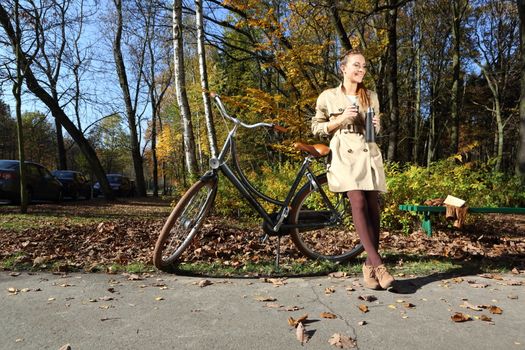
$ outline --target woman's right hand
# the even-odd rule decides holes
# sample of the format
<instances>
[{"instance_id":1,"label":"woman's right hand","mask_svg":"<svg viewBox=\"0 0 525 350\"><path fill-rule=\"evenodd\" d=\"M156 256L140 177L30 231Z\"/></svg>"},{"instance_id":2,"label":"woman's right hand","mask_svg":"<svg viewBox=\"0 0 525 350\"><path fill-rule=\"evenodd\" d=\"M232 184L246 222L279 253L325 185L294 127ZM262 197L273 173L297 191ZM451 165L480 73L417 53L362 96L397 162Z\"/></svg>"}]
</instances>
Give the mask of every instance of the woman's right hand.
<instances>
[{"instance_id":1,"label":"woman's right hand","mask_svg":"<svg viewBox=\"0 0 525 350\"><path fill-rule=\"evenodd\" d=\"M336 120L340 126L343 125L354 124L358 114L358 110L356 105L351 105L346 108L341 115L338 116Z\"/></svg>"}]
</instances>

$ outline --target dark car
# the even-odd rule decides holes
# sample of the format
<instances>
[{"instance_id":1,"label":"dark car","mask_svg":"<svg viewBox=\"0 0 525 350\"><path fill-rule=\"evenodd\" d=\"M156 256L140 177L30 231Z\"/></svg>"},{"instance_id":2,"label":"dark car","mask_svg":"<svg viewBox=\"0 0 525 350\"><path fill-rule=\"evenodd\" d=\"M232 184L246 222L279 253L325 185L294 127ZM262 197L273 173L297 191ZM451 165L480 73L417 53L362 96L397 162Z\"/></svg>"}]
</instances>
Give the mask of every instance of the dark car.
<instances>
[{"instance_id":1,"label":"dark car","mask_svg":"<svg viewBox=\"0 0 525 350\"><path fill-rule=\"evenodd\" d=\"M29 201L34 200L51 200L59 202L63 197L63 186L60 181L53 176L45 167L37 163L25 161L26 179L26 183ZM0 199L7 199L16 203L20 203L20 162L17 160L0 160Z\"/></svg>"},{"instance_id":2,"label":"dark car","mask_svg":"<svg viewBox=\"0 0 525 350\"><path fill-rule=\"evenodd\" d=\"M70 197L76 199L81 196L87 199L91 199L91 184L87 179L81 172L68 170L56 170L51 173L64 185L64 190L63 195L66 197Z\"/></svg>"},{"instance_id":3,"label":"dark car","mask_svg":"<svg viewBox=\"0 0 525 350\"><path fill-rule=\"evenodd\" d=\"M134 182L127 177L121 174L107 174L106 176L111 188L117 196L127 196L132 197L135 191ZM98 182L93 185L93 195L96 197L101 194L100 184Z\"/></svg>"}]
</instances>

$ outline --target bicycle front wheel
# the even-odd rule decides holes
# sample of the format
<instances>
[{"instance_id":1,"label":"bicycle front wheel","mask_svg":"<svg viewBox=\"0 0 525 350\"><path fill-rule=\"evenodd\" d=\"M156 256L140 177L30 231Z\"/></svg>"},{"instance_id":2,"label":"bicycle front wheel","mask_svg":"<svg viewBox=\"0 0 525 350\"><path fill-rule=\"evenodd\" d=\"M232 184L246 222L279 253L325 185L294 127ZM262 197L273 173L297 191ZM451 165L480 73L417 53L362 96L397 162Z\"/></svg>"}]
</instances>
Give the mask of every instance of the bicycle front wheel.
<instances>
[{"instance_id":1,"label":"bicycle front wheel","mask_svg":"<svg viewBox=\"0 0 525 350\"><path fill-rule=\"evenodd\" d=\"M207 181L199 180L183 195L168 218L162 229L155 246L153 260L155 266L159 269L168 272L172 272L177 260L188 247L198 232L201 225L211 208L215 198L217 190L217 183L215 180Z\"/></svg>"},{"instance_id":2,"label":"bicycle front wheel","mask_svg":"<svg viewBox=\"0 0 525 350\"><path fill-rule=\"evenodd\" d=\"M308 183L299 191L293 201L288 223L296 227L292 229L290 235L293 242L299 251L310 258L342 262L355 257L362 253L364 249L355 230L352 220L349 201L344 194L329 192L326 175L324 174L317 177L321 190ZM331 202L332 208L328 205L327 200ZM326 194L324 198L322 193Z\"/></svg>"}]
</instances>

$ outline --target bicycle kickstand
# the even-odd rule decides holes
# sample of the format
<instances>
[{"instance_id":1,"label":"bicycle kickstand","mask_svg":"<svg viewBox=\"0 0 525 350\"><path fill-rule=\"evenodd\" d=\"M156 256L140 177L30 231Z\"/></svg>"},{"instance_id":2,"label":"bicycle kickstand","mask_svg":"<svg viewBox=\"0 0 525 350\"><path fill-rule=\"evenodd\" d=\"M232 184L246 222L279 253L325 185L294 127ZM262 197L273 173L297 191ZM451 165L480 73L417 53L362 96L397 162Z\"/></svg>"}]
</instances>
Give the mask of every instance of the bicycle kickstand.
<instances>
[{"instance_id":1,"label":"bicycle kickstand","mask_svg":"<svg viewBox=\"0 0 525 350\"><path fill-rule=\"evenodd\" d=\"M276 255L276 270L279 270L280 264L280 249L281 237L279 234L277 237Z\"/></svg>"}]
</instances>

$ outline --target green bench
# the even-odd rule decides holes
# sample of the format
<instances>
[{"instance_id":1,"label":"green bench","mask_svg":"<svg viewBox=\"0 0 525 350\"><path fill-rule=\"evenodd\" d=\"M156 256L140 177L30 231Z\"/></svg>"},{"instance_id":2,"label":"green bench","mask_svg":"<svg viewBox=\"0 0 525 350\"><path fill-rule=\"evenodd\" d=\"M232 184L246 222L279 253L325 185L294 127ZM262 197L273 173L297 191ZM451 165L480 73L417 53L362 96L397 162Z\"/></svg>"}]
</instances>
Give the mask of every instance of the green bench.
<instances>
[{"instance_id":1,"label":"green bench","mask_svg":"<svg viewBox=\"0 0 525 350\"><path fill-rule=\"evenodd\" d=\"M429 216L433 213L443 213L447 210L445 206L432 206L416 205L404 204L399 206L400 211L408 211L420 213L422 214L421 221L421 226L428 236L432 235L431 217ZM519 214L525 214L525 208L513 207L468 207L468 213L477 213L479 214L486 213Z\"/></svg>"}]
</instances>

